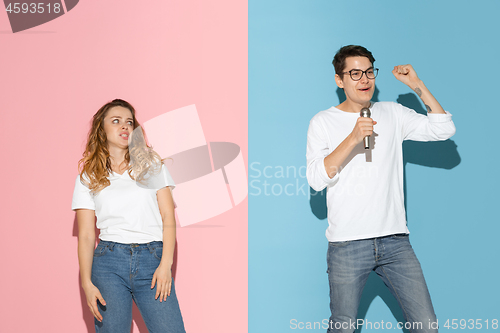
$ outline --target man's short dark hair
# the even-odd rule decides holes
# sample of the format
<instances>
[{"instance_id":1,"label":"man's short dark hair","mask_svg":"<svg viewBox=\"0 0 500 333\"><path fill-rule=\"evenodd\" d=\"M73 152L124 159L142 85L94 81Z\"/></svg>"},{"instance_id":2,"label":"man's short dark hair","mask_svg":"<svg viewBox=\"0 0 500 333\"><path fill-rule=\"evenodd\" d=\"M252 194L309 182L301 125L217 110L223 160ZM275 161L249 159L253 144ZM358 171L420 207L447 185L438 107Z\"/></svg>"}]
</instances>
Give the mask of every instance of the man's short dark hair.
<instances>
[{"instance_id":1,"label":"man's short dark hair","mask_svg":"<svg viewBox=\"0 0 500 333\"><path fill-rule=\"evenodd\" d=\"M369 51L364 47L357 45L348 45L340 48L335 55L332 63L335 69L336 74L342 77L345 68L345 64L346 58L351 57L356 57L358 56L363 57L367 57L373 65L375 61L375 59L370 51Z\"/></svg>"}]
</instances>

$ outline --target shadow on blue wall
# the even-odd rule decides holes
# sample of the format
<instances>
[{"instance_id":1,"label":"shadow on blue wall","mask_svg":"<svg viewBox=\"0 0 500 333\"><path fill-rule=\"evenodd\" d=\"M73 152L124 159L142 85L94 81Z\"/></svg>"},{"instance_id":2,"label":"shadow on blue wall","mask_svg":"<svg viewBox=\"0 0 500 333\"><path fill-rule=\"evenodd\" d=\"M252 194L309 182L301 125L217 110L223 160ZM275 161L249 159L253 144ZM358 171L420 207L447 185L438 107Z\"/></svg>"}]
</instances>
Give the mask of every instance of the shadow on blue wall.
<instances>
[{"instance_id":1,"label":"shadow on blue wall","mask_svg":"<svg viewBox=\"0 0 500 333\"><path fill-rule=\"evenodd\" d=\"M461 160L457 148L457 146L453 140L445 140L447 141L429 142L404 141L403 146L404 182L405 209L407 212L407 199L406 165L410 163L430 167L445 169L451 169L460 164ZM387 305L397 322L405 322L403 314L396 300L389 290L384 284L382 280L376 276L375 272L371 272L363 291L358 312L358 319L366 320L366 315L371 304L377 296ZM325 220L327 217L326 194L326 187L323 191L318 192L310 188L310 205L312 213L320 220ZM418 113L426 115L427 112L424 110L420 101L415 94L411 93L399 95L397 102L405 106L414 110ZM336 91L341 104L346 99L344 91L338 87ZM378 102L379 89L376 86L372 101ZM359 333L363 330L364 324L355 331ZM403 332L409 332L409 331L403 328Z\"/></svg>"},{"instance_id":2,"label":"shadow on blue wall","mask_svg":"<svg viewBox=\"0 0 500 333\"><path fill-rule=\"evenodd\" d=\"M407 200L408 202L406 175L406 167L408 163L425 166L450 170L460 164L461 160L460 156L458 152L456 143L453 140L449 139L444 141L428 142L409 141L409 140L403 142L404 185L404 191L405 209L407 213ZM411 93L406 93L408 94L399 95L397 102L421 114L425 115L428 113L423 108L421 103L415 94Z\"/></svg>"}]
</instances>

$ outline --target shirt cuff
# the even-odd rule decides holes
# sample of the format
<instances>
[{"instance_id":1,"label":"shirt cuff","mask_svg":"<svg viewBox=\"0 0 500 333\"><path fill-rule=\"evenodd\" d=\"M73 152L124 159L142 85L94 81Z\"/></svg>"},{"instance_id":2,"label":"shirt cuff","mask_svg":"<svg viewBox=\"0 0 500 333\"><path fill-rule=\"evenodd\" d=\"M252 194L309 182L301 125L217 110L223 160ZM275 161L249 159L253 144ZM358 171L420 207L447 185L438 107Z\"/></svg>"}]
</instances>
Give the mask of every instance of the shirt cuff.
<instances>
[{"instance_id":1,"label":"shirt cuff","mask_svg":"<svg viewBox=\"0 0 500 333\"><path fill-rule=\"evenodd\" d=\"M451 121L452 115L452 114L447 111L444 112L446 112L445 114L437 113L427 113L427 114L429 121L430 122L439 123L443 122L447 122Z\"/></svg>"},{"instance_id":2,"label":"shirt cuff","mask_svg":"<svg viewBox=\"0 0 500 333\"><path fill-rule=\"evenodd\" d=\"M326 157L322 159L321 158L320 163L317 163L317 168L320 168L317 171L320 176L321 179L328 185L329 185L333 184L337 182L339 177L339 173L337 172L332 179L327 174L324 162L324 160Z\"/></svg>"},{"instance_id":3,"label":"shirt cuff","mask_svg":"<svg viewBox=\"0 0 500 333\"><path fill-rule=\"evenodd\" d=\"M72 205L71 209L74 211L78 209L83 209L94 210L95 212L95 206L89 205Z\"/></svg>"}]
</instances>

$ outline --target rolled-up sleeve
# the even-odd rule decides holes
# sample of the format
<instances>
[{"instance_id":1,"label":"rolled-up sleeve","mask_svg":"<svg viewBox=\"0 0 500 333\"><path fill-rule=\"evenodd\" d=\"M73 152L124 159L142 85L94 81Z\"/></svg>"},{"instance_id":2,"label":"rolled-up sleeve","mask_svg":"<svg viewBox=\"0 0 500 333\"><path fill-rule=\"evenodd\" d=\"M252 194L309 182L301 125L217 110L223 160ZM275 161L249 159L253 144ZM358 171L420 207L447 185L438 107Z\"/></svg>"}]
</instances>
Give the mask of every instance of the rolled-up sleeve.
<instances>
[{"instance_id":1,"label":"rolled-up sleeve","mask_svg":"<svg viewBox=\"0 0 500 333\"><path fill-rule=\"evenodd\" d=\"M158 189L169 186L172 191L175 187L175 184L173 179L170 174L166 166L162 163L161 168L161 178L162 182Z\"/></svg>"},{"instance_id":2,"label":"rolled-up sleeve","mask_svg":"<svg viewBox=\"0 0 500 333\"><path fill-rule=\"evenodd\" d=\"M162 177L161 176L162 182L158 189L161 189L168 186L172 194L172 199L174 204L174 208L177 208L177 205L173 196L173 192L171 191L175 188L175 184L174 181L169 172L166 166L162 163L161 169L161 173Z\"/></svg>"},{"instance_id":3,"label":"rolled-up sleeve","mask_svg":"<svg viewBox=\"0 0 500 333\"><path fill-rule=\"evenodd\" d=\"M73 210L80 209L84 209L95 210L95 204L93 196L90 192L89 188L82 183L79 174L76 179L75 184L72 201L71 209Z\"/></svg>"},{"instance_id":4,"label":"rolled-up sleeve","mask_svg":"<svg viewBox=\"0 0 500 333\"><path fill-rule=\"evenodd\" d=\"M446 111L446 114L428 113L427 116L418 113L413 110L400 105L399 105L401 109L402 119L403 140L426 141L440 141L447 140L455 134L456 130L455 126L452 120L452 114Z\"/></svg>"},{"instance_id":5,"label":"rolled-up sleeve","mask_svg":"<svg viewBox=\"0 0 500 333\"><path fill-rule=\"evenodd\" d=\"M306 153L307 165L307 170L306 174L309 185L311 187L316 191L320 191L329 185L335 184L338 180L338 173L332 178L330 178L327 173L324 164L324 158L330 154L330 149L328 145L328 140L327 135L319 119L316 117L310 121L307 137L307 149Z\"/></svg>"}]
</instances>

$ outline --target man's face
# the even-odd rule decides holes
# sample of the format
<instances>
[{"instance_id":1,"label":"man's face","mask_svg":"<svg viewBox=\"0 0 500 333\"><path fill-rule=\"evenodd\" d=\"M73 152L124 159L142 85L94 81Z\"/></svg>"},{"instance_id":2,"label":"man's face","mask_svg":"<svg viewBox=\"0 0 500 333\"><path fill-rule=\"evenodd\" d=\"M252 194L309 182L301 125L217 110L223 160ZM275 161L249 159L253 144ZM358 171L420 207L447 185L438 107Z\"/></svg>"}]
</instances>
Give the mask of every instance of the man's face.
<instances>
[{"instance_id":1,"label":"man's face","mask_svg":"<svg viewBox=\"0 0 500 333\"><path fill-rule=\"evenodd\" d=\"M353 81L348 72L347 73L342 76L336 74L335 79L339 88L343 88L348 102L358 104L362 106L368 106L374 93L375 85L375 79L368 79L365 72L359 81ZM346 58L344 72L347 72L354 69L365 71L374 66L367 57L357 57L350 57Z\"/></svg>"}]
</instances>

